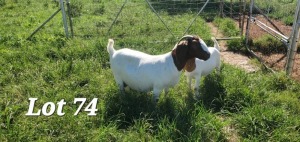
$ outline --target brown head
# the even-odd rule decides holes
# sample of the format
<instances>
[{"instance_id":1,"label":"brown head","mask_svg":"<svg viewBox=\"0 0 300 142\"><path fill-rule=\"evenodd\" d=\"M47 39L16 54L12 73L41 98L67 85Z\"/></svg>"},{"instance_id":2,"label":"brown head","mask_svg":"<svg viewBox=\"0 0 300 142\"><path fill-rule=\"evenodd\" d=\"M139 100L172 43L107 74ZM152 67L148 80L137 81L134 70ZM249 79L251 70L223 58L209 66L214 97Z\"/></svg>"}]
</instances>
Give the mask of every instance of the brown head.
<instances>
[{"instance_id":1,"label":"brown head","mask_svg":"<svg viewBox=\"0 0 300 142\"><path fill-rule=\"evenodd\" d=\"M210 52L208 50L207 45L199 38L200 37L187 35L187 36L182 37L178 44L175 47L172 52L172 55L174 63L178 70L179 71L181 71L184 67L189 59L196 58L203 60L207 60L210 56Z\"/></svg>"}]
</instances>

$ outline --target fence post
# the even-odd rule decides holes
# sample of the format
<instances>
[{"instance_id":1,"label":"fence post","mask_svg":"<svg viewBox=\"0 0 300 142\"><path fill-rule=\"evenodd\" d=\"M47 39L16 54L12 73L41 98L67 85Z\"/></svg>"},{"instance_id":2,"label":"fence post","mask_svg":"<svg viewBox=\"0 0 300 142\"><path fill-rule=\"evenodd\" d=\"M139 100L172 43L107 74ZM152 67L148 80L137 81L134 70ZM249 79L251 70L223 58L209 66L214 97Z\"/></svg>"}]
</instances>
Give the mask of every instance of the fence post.
<instances>
[{"instance_id":1,"label":"fence post","mask_svg":"<svg viewBox=\"0 0 300 142\"><path fill-rule=\"evenodd\" d=\"M287 75L291 75L293 69L295 57L297 50L297 45L299 37L300 19L300 0L298 0L297 8L296 9L295 16L294 20L292 33L290 37L290 41L288 51L288 55L286 67L286 73Z\"/></svg>"},{"instance_id":2,"label":"fence post","mask_svg":"<svg viewBox=\"0 0 300 142\"><path fill-rule=\"evenodd\" d=\"M234 1L230 0L230 18L233 18L233 2Z\"/></svg>"},{"instance_id":3,"label":"fence post","mask_svg":"<svg viewBox=\"0 0 300 142\"><path fill-rule=\"evenodd\" d=\"M60 5L62 13L64 27L65 33L67 38L69 38L68 30L68 26L67 21L66 14L64 6L64 2L63 1L65 0L60 0Z\"/></svg>"},{"instance_id":4,"label":"fence post","mask_svg":"<svg viewBox=\"0 0 300 142\"><path fill-rule=\"evenodd\" d=\"M249 48L249 38L250 32L249 34L250 25L250 21L252 17L252 13L254 2L254 0L251 0L249 7L249 11L248 16L246 28L246 41L245 45L246 43L246 48Z\"/></svg>"},{"instance_id":5,"label":"fence post","mask_svg":"<svg viewBox=\"0 0 300 142\"><path fill-rule=\"evenodd\" d=\"M220 0L220 17L223 18L224 16L224 12L223 14L224 10L224 0Z\"/></svg>"},{"instance_id":6,"label":"fence post","mask_svg":"<svg viewBox=\"0 0 300 142\"><path fill-rule=\"evenodd\" d=\"M241 36L242 37L244 33L244 24L245 14L246 8L246 4L245 0L242 0L243 5L242 3L243 6L241 7L243 8L242 13L242 21L241 25L242 29L241 27L241 34L240 32Z\"/></svg>"},{"instance_id":7,"label":"fence post","mask_svg":"<svg viewBox=\"0 0 300 142\"><path fill-rule=\"evenodd\" d=\"M69 21L71 33L71 37L75 36L74 35L73 26L71 14L71 10L70 1L68 0L66 0L68 15Z\"/></svg>"}]
</instances>

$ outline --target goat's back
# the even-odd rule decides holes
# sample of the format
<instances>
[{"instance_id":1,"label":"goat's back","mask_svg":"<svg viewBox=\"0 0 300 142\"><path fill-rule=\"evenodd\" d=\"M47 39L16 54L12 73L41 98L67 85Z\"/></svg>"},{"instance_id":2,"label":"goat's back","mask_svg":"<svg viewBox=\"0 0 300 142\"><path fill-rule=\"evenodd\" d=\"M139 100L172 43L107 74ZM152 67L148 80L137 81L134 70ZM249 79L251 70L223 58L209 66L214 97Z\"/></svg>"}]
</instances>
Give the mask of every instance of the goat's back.
<instances>
[{"instance_id":1,"label":"goat's back","mask_svg":"<svg viewBox=\"0 0 300 142\"><path fill-rule=\"evenodd\" d=\"M128 49L122 49L116 51L112 57L110 62L111 64L111 68L115 77L118 79L120 79L130 87L130 88L141 91L148 91L152 89L156 85L160 86L164 86L164 84L170 84L170 82L176 82L178 79L177 73L179 75L174 64L170 53L159 55L150 55L139 51Z\"/></svg>"}]
</instances>

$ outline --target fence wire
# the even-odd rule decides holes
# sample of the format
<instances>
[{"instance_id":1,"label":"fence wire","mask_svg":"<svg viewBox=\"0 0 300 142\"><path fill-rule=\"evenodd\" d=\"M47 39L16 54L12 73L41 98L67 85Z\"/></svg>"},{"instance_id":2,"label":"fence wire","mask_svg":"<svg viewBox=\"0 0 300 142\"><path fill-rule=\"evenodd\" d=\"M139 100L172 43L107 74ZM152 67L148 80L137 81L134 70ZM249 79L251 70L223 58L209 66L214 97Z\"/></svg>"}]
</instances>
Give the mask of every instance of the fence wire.
<instances>
[{"instance_id":1,"label":"fence wire","mask_svg":"<svg viewBox=\"0 0 300 142\"><path fill-rule=\"evenodd\" d=\"M285 70L286 62L287 62L288 42L292 29L291 27L294 17L296 5L296 0L283 1L268 0L264 1L255 1L253 9L252 21L250 25L249 36L251 40L249 48L255 52L255 53L267 66L276 70L283 71ZM300 64L296 62L294 72L295 75L297 72L297 68L299 68ZM268 18L273 20L268 21L267 17Z\"/></svg>"},{"instance_id":2,"label":"fence wire","mask_svg":"<svg viewBox=\"0 0 300 142\"><path fill-rule=\"evenodd\" d=\"M216 17L220 16L224 18L232 18L239 21L240 30L244 30L246 25L242 26L242 22L246 23L247 17L248 16L242 16L247 14L249 10L249 3L243 4L244 0L209 0L202 12L198 15L198 13L205 4L207 0L148 0L148 4L146 0L117 0L113 1L93 0L82 1L80 0L70 0L70 12L72 17L74 33L75 37L91 38L104 37L113 37L117 39L129 39L137 45L141 44L138 40L141 35L135 33L140 33L151 42L144 46L152 47L154 42L166 42L165 39L172 42L179 38L185 33L193 33L194 29L202 24L213 21ZM286 46L280 41L275 39L252 22L250 26L251 49L257 53L270 67L274 67L283 70L285 64ZM257 7L261 9L265 15L272 19L277 19L283 22L275 22L285 36L289 37L295 9L296 0L270 0L260 1L256 0L255 3ZM254 9L253 14L255 18L268 26L272 27L258 11ZM164 32L163 39L158 35L148 32L150 30L156 30ZM183 16L189 17L190 21L183 21L179 18ZM182 26L174 26L174 23L181 23ZM141 14L144 20L137 20ZM193 29L187 31L190 23ZM193 22L192 22L195 17L202 17ZM43 3L49 3L47 0ZM63 25L60 21L59 25ZM206 21L201 21L202 18Z\"/></svg>"}]
</instances>

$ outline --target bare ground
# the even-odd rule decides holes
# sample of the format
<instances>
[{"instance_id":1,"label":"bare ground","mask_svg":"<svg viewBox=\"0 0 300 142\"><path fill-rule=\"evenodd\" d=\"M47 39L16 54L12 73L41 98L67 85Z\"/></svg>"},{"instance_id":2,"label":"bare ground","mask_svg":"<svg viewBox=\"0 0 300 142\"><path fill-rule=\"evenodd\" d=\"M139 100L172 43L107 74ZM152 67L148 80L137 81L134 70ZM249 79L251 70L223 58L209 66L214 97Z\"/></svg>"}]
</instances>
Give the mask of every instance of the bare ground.
<instances>
[{"instance_id":1,"label":"bare ground","mask_svg":"<svg viewBox=\"0 0 300 142\"><path fill-rule=\"evenodd\" d=\"M221 57L224 62L241 68L248 72L256 71L260 68L250 63L250 58L241 54L235 53L227 50L226 41L219 41L219 43L221 47ZM277 71L285 71L285 67L287 58L285 54L286 53L281 53L271 54L265 55L259 52L255 52L264 62L267 66ZM260 38L263 36L269 34L267 33L257 26L251 22L250 27L250 38L253 40ZM298 52L295 57L293 70L291 76L292 78L297 80L300 81L300 55ZM286 25L282 22L278 20L272 20L273 23L282 31L285 36L289 37L292 30L292 27ZM213 36L218 37L224 37L218 29L219 28L215 27L213 23L208 23L212 31L211 31ZM271 27L273 26L266 21L262 16L257 16L256 18L267 25ZM246 18L245 20L244 31L246 31ZM238 26L238 22L236 22L237 24Z\"/></svg>"},{"instance_id":2,"label":"bare ground","mask_svg":"<svg viewBox=\"0 0 300 142\"><path fill-rule=\"evenodd\" d=\"M227 48L226 41L219 41L220 48L221 52L221 60L224 62L243 69L248 72L253 72L258 70L259 68L256 66L250 63L250 59L248 57L241 54L235 53L227 50ZM219 38L224 37L220 31L219 31L217 27L215 27L213 23L208 23L208 25L211 29L212 36Z\"/></svg>"},{"instance_id":3,"label":"bare ground","mask_svg":"<svg viewBox=\"0 0 300 142\"><path fill-rule=\"evenodd\" d=\"M267 55L265 55L259 52L255 52L259 57L263 59L266 64L273 69L279 71L285 71L285 67L287 58L285 55L285 53L279 53ZM260 38L265 35L268 34L259 27L252 23L251 25L250 23L250 38L254 40ZM300 55L298 52L295 57L293 70L291 75L293 79L300 81ZM285 36L289 37L293 27L285 25L284 23L278 20L272 20L273 23L282 31ZM267 25L271 27L272 27L272 25L268 23L266 19L261 16L257 16L256 18ZM243 28L246 29L246 27Z\"/></svg>"}]
</instances>

